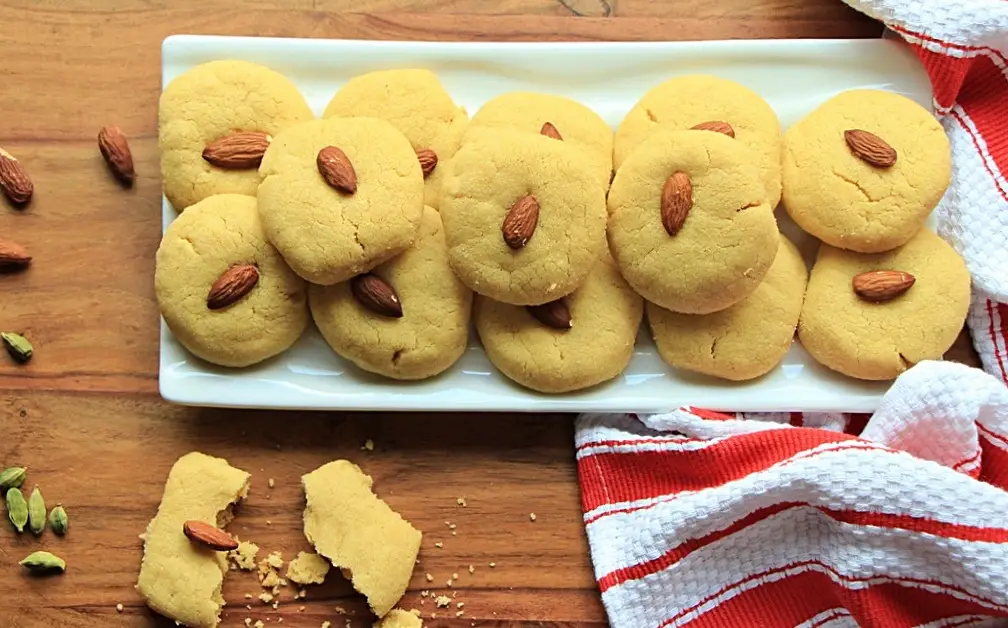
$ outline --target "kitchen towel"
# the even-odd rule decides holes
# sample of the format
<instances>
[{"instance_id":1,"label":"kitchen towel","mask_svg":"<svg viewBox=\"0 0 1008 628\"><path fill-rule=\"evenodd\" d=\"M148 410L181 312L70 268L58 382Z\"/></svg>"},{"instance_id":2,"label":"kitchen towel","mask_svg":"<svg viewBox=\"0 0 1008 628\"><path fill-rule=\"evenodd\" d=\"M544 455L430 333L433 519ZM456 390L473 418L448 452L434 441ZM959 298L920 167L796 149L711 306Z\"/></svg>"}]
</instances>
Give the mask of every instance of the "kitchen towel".
<instances>
[{"instance_id":1,"label":"kitchen towel","mask_svg":"<svg viewBox=\"0 0 1008 628\"><path fill-rule=\"evenodd\" d=\"M922 362L897 379L874 415L721 413L689 407L658 415L588 414L577 417L576 446L585 523L598 585L613 628L650 628L680 626L745 627L939 627L1008 625L1008 285L1008 0L846 0L850 5L883 22L912 46L932 79L935 109L950 139L953 156L952 184L936 211L939 233L964 256L973 278L974 294L968 324L986 372L953 363Z\"/></svg>"}]
</instances>

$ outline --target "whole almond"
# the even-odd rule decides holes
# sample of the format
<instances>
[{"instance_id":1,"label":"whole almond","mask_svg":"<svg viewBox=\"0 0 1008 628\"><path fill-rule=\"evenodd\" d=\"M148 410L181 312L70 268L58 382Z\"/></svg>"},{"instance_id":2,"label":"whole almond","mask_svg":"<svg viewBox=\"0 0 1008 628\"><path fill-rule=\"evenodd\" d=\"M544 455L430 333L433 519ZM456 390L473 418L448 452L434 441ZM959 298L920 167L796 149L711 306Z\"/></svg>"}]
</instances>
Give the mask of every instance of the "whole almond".
<instances>
[{"instance_id":1,"label":"whole almond","mask_svg":"<svg viewBox=\"0 0 1008 628\"><path fill-rule=\"evenodd\" d=\"M561 330L568 330L572 328L572 321L570 312L565 297L557 300L540 305L534 306L526 306L527 311L540 322L549 327Z\"/></svg>"},{"instance_id":2,"label":"whole almond","mask_svg":"<svg viewBox=\"0 0 1008 628\"><path fill-rule=\"evenodd\" d=\"M317 158L317 167L323 179L332 187L344 193L355 194L357 187L357 176L352 164L346 154L336 146L327 146L319 151Z\"/></svg>"},{"instance_id":3,"label":"whole almond","mask_svg":"<svg viewBox=\"0 0 1008 628\"><path fill-rule=\"evenodd\" d=\"M377 314L393 318L401 318L403 314L402 304L395 291L390 284L380 277L372 273L367 273L354 277L351 281L351 292L358 302L364 307Z\"/></svg>"},{"instance_id":4,"label":"whole almond","mask_svg":"<svg viewBox=\"0 0 1008 628\"><path fill-rule=\"evenodd\" d=\"M735 132L732 126L728 122L712 120L701 123L690 128L693 130L706 130L721 133L730 137L735 138Z\"/></svg>"},{"instance_id":5,"label":"whole almond","mask_svg":"<svg viewBox=\"0 0 1008 628\"><path fill-rule=\"evenodd\" d=\"M33 184L25 168L18 160L5 150L0 149L0 187L11 202L20 205L28 203L33 195Z\"/></svg>"},{"instance_id":6,"label":"whole almond","mask_svg":"<svg viewBox=\"0 0 1008 628\"><path fill-rule=\"evenodd\" d=\"M128 186L134 182L135 172L131 151L126 137L118 127L112 126L106 126L101 129L97 137L99 149L109 168L113 174L119 181Z\"/></svg>"},{"instance_id":7,"label":"whole almond","mask_svg":"<svg viewBox=\"0 0 1008 628\"><path fill-rule=\"evenodd\" d=\"M425 148L423 149L416 150L417 157L421 167L424 178L427 178L434 170L438 163L438 158L436 153L430 148Z\"/></svg>"},{"instance_id":8,"label":"whole almond","mask_svg":"<svg viewBox=\"0 0 1008 628\"><path fill-rule=\"evenodd\" d=\"M539 205L537 199L532 195L526 195L517 200L510 208L502 224L502 232L505 243L512 249L520 249L524 247L533 235L537 226L539 215Z\"/></svg>"},{"instance_id":9,"label":"whole almond","mask_svg":"<svg viewBox=\"0 0 1008 628\"><path fill-rule=\"evenodd\" d=\"M13 242L0 240L0 272L13 272L25 269L30 265L32 258L24 247Z\"/></svg>"},{"instance_id":10,"label":"whole almond","mask_svg":"<svg viewBox=\"0 0 1008 628\"><path fill-rule=\"evenodd\" d=\"M693 205L692 186L689 176L683 172L676 172L667 179L663 187L660 204L661 219L665 229L670 236L674 236L679 232Z\"/></svg>"},{"instance_id":11,"label":"whole almond","mask_svg":"<svg viewBox=\"0 0 1008 628\"><path fill-rule=\"evenodd\" d=\"M191 541L217 551L227 551L235 549L239 546L238 541L233 537L224 531L208 523L197 520L189 520L184 522L183 527L183 533Z\"/></svg>"},{"instance_id":12,"label":"whole almond","mask_svg":"<svg viewBox=\"0 0 1008 628\"><path fill-rule=\"evenodd\" d=\"M258 269L254 264L240 263L230 267L215 281L207 297L207 307L211 310L219 310L230 306L237 302L245 296L257 285L260 276Z\"/></svg>"},{"instance_id":13,"label":"whole almond","mask_svg":"<svg viewBox=\"0 0 1008 628\"><path fill-rule=\"evenodd\" d=\"M557 129L551 122L547 121L542 126L540 132L541 135L562 141L563 139L561 135Z\"/></svg>"},{"instance_id":14,"label":"whole almond","mask_svg":"<svg viewBox=\"0 0 1008 628\"><path fill-rule=\"evenodd\" d=\"M243 132L236 132L221 138L207 145L202 152L202 158L212 165L224 169L240 170L258 168L272 138L267 133L247 131Z\"/></svg>"},{"instance_id":15,"label":"whole almond","mask_svg":"<svg viewBox=\"0 0 1008 628\"><path fill-rule=\"evenodd\" d=\"M861 299L872 302L885 302L893 299L908 291L915 282L915 277L909 273L893 270L880 270L861 273L855 276L852 281L853 290Z\"/></svg>"},{"instance_id":16,"label":"whole almond","mask_svg":"<svg viewBox=\"0 0 1008 628\"><path fill-rule=\"evenodd\" d=\"M897 152L887 142L878 136L865 130L855 129L844 130L844 138L851 151L860 159L873 166L881 168L887 168L893 166L897 159Z\"/></svg>"}]
</instances>

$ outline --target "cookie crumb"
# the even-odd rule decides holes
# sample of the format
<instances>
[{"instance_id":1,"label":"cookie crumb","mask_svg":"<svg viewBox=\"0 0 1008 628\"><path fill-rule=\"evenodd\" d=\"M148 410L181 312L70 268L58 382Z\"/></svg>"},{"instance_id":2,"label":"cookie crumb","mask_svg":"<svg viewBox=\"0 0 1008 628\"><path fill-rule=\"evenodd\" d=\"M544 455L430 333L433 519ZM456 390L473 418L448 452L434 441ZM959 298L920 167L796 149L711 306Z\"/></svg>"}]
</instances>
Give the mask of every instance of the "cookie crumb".
<instances>
[{"instance_id":1,"label":"cookie crumb","mask_svg":"<svg viewBox=\"0 0 1008 628\"><path fill-rule=\"evenodd\" d=\"M322 556L314 552L305 552L301 551L288 565L286 575L293 582L300 584L321 584L324 580L330 568L330 563Z\"/></svg>"},{"instance_id":2,"label":"cookie crumb","mask_svg":"<svg viewBox=\"0 0 1008 628\"><path fill-rule=\"evenodd\" d=\"M464 611L460 610L455 613L456 618L457 617L461 617L464 613Z\"/></svg>"},{"instance_id":3,"label":"cookie crumb","mask_svg":"<svg viewBox=\"0 0 1008 628\"><path fill-rule=\"evenodd\" d=\"M279 569L283 567L284 563L281 552L272 552L267 556L266 561L268 565L276 569Z\"/></svg>"},{"instance_id":4,"label":"cookie crumb","mask_svg":"<svg viewBox=\"0 0 1008 628\"><path fill-rule=\"evenodd\" d=\"M246 617L244 620L245 625L247 626L251 626L252 622L251 618Z\"/></svg>"},{"instance_id":5,"label":"cookie crumb","mask_svg":"<svg viewBox=\"0 0 1008 628\"><path fill-rule=\"evenodd\" d=\"M277 620L277 623L282 623L283 621L283 617L279 617Z\"/></svg>"},{"instance_id":6,"label":"cookie crumb","mask_svg":"<svg viewBox=\"0 0 1008 628\"><path fill-rule=\"evenodd\" d=\"M450 588L452 587L452 580L450 579L446 581L446 586Z\"/></svg>"},{"instance_id":7,"label":"cookie crumb","mask_svg":"<svg viewBox=\"0 0 1008 628\"><path fill-rule=\"evenodd\" d=\"M457 580L459 577L460 576L456 573L453 573L451 577L452 580Z\"/></svg>"},{"instance_id":8,"label":"cookie crumb","mask_svg":"<svg viewBox=\"0 0 1008 628\"><path fill-rule=\"evenodd\" d=\"M272 606L272 607L275 611L277 609L279 604L279 600L274 600Z\"/></svg>"},{"instance_id":9,"label":"cookie crumb","mask_svg":"<svg viewBox=\"0 0 1008 628\"><path fill-rule=\"evenodd\" d=\"M452 536L456 536L457 535L457 531L453 531L451 532Z\"/></svg>"},{"instance_id":10,"label":"cookie crumb","mask_svg":"<svg viewBox=\"0 0 1008 628\"><path fill-rule=\"evenodd\" d=\"M496 565L496 563L494 562L490 562L489 565L490 568L494 568Z\"/></svg>"},{"instance_id":11,"label":"cookie crumb","mask_svg":"<svg viewBox=\"0 0 1008 628\"><path fill-rule=\"evenodd\" d=\"M256 544L246 541L240 541L237 549L228 552L227 557L233 567L245 571L250 571L256 568L256 559L259 548Z\"/></svg>"},{"instance_id":12,"label":"cookie crumb","mask_svg":"<svg viewBox=\"0 0 1008 628\"><path fill-rule=\"evenodd\" d=\"M421 590L421 594L420 592L421 597L425 598L429 595L429 591L427 590Z\"/></svg>"},{"instance_id":13,"label":"cookie crumb","mask_svg":"<svg viewBox=\"0 0 1008 628\"><path fill-rule=\"evenodd\" d=\"M464 497L458 497L456 501L457 505L464 507L466 507L467 503Z\"/></svg>"},{"instance_id":14,"label":"cookie crumb","mask_svg":"<svg viewBox=\"0 0 1008 628\"><path fill-rule=\"evenodd\" d=\"M532 513L529 513L529 518L532 522L536 521L536 515L533 511Z\"/></svg>"},{"instance_id":15,"label":"cookie crumb","mask_svg":"<svg viewBox=\"0 0 1008 628\"><path fill-rule=\"evenodd\" d=\"M429 582L433 581L433 577L432 574L428 573L426 573L425 576L426 580Z\"/></svg>"},{"instance_id":16,"label":"cookie crumb","mask_svg":"<svg viewBox=\"0 0 1008 628\"><path fill-rule=\"evenodd\" d=\"M272 478L268 478L268 486L269 488L273 488L275 487L275 483L274 478L270 477Z\"/></svg>"},{"instance_id":17,"label":"cookie crumb","mask_svg":"<svg viewBox=\"0 0 1008 628\"><path fill-rule=\"evenodd\" d=\"M444 608L448 607L451 603L451 599L447 596L442 595L437 597L435 601L436 601L437 607Z\"/></svg>"},{"instance_id":18,"label":"cookie crumb","mask_svg":"<svg viewBox=\"0 0 1008 628\"><path fill-rule=\"evenodd\" d=\"M361 450L373 451L374 449L374 443L372 439L368 438L365 442L363 446L362 445Z\"/></svg>"},{"instance_id":19,"label":"cookie crumb","mask_svg":"<svg viewBox=\"0 0 1008 628\"><path fill-rule=\"evenodd\" d=\"M470 574L474 574L475 570L474 566L470 564L468 567L468 571Z\"/></svg>"},{"instance_id":20,"label":"cookie crumb","mask_svg":"<svg viewBox=\"0 0 1008 628\"><path fill-rule=\"evenodd\" d=\"M121 603L117 603L115 609L116 607L116 611L121 613L124 609L123 605Z\"/></svg>"},{"instance_id":21,"label":"cookie crumb","mask_svg":"<svg viewBox=\"0 0 1008 628\"><path fill-rule=\"evenodd\" d=\"M435 545L436 548L441 549L443 548L443 542L436 542Z\"/></svg>"},{"instance_id":22,"label":"cookie crumb","mask_svg":"<svg viewBox=\"0 0 1008 628\"><path fill-rule=\"evenodd\" d=\"M257 598L265 604L270 603L273 599L273 595L268 592L262 592Z\"/></svg>"},{"instance_id":23,"label":"cookie crumb","mask_svg":"<svg viewBox=\"0 0 1008 628\"><path fill-rule=\"evenodd\" d=\"M253 599L254 597L255 596L251 593L245 593L244 595L245 599Z\"/></svg>"},{"instance_id":24,"label":"cookie crumb","mask_svg":"<svg viewBox=\"0 0 1008 628\"><path fill-rule=\"evenodd\" d=\"M254 628L264 628L265 625L263 621L259 620L257 620L254 624Z\"/></svg>"},{"instance_id":25,"label":"cookie crumb","mask_svg":"<svg viewBox=\"0 0 1008 628\"><path fill-rule=\"evenodd\" d=\"M297 594L297 598L298 597L302 599L306 598L307 592L305 589L300 589Z\"/></svg>"},{"instance_id":26,"label":"cookie crumb","mask_svg":"<svg viewBox=\"0 0 1008 628\"><path fill-rule=\"evenodd\" d=\"M347 612L344 608L340 606L336 606L334 610L339 615L345 615Z\"/></svg>"},{"instance_id":27,"label":"cookie crumb","mask_svg":"<svg viewBox=\"0 0 1008 628\"><path fill-rule=\"evenodd\" d=\"M304 611L306 607L304 605L300 605L302 606L299 606L298 612L304 612Z\"/></svg>"},{"instance_id":28,"label":"cookie crumb","mask_svg":"<svg viewBox=\"0 0 1008 628\"><path fill-rule=\"evenodd\" d=\"M330 628L331 624L331 622L329 621L323 621L321 625L321 628Z\"/></svg>"}]
</instances>

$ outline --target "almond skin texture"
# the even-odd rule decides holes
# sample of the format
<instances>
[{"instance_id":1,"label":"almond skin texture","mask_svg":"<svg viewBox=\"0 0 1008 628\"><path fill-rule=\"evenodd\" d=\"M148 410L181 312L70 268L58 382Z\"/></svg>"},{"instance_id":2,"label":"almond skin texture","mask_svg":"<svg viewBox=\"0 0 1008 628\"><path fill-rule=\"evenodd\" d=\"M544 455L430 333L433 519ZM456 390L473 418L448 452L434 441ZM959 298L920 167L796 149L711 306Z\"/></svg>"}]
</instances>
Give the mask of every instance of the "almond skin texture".
<instances>
[{"instance_id":1,"label":"almond skin texture","mask_svg":"<svg viewBox=\"0 0 1008 628\"><path fill-rule=\"evenodd\" d=\"M735 132L733 128L729 123L721 121L707 121L691 127L691 130L706 130L721 133L730 137L735 138Z\"/></svg>"},{"instance_id":2,"label":"almond skin texture","mask_svg":"<svg viewBox=\"0 0 1008 628\"><path fill-rule=\"evenodd\" d=\"M13 242L0 240L0 272L15 272L26 268L30 265L32 258L25 248Z\"/></svg>"},{"instance_id":3,"label":"almond skin texture","mask_svg":"<svg viewBox=\"0 0 1008 628\"><path fill-rule=\"evenodd\" d=\"M203 159L212 165L224 169L251 169L258 168L271 140L270 136L261 132L237 132L221 138L206 146L202 153Z\"/></svg>"},{"instance_id":4,"label":"almond skin texture","mask_svg":"<svg viewBox=\"0 0 1008 628\"><path fill-rule=\"evenodd\" d=\"M351 279L351 292L358 302L367 309L377 314L393 318L401 318L403 314L402 305L394 289L383 279L371 273L366 273Z\"/></svg>"},{"instance_id":5,"label":"almond skin texture","mask_svg":"<svg viewBox=\"0 0 1008 628\"><path fill-rule=\"evenodd\" d=\"M197 520L188 520L183 525L183 532L185 536L193 542L217 551L226 551L237 549L239 542L224 531L208 523Z\"/></svg>"},{"instance_id":6,"label":"almond skin texture","mask_svg":"<svg viewBox=\"0 0 1008 628\"><path fill-rule=\"evenodd\" d=\"M852 281L853 290L863 300L877 303L891 300L901 295L909 290L915 282L915 277L909 273L892 270L881 270L865 272L855 276Z\"/></svg>"},{"instance_id":7,"label":"almond skin texture","mask_svg":"<svg viewBox=\"0 0 1008 628\"><path fill-rule=\"evenodd\" d=\"M424 148L416 151L419 162L425 179L433 172L438 163L438 158L436 153L432 150L428 148Z\"/></svg>"},{"instance_id":8,"label":"almond skin texture","mask_svg":"<svg viewBox=\"0 0 1008 628\"><path fill-rule=\"evenodd\" d=\"M131 151L126 137L118 127L112 126L106 126L100 130L97 138L99 149L110 170L116 178L126 186L131 186L135 179L135 171Z\"/></svg>"},{"instance_id":9,"label":"almond skin texture","mask_svg":"<svg viewBox=\"0 0 1008 628\"><path fill-rule=\"evenodd\" d=\"M867 131L856 129L844 130L844 139L854 155L863 161L875 167L886 168L893 166L897 159L897 152L886 141L874 134Z\"/></svg>"},{"instance_id":10,"label":"almond skin texture","mask_svg":"<svg viewBox=\"0 0 1008 628\"><path fill-rule=\"evenodd\" d=\"M526 306L528 312L541 323L554 329L563 330L568 330L572 328L572 319L566 299L562 298L557 300L536 306Z\"/></svg>"},{"instance_id":11,"label":"almond skin texture","mask_svg":"<svg viewBox=\"0 0 1008 628\"><path fill-rule=\"evenodd\" d=\"M349 194L355 194L357 187L357 176L350 160L342 150L334 146L329 146L320 150L317 157L317 166L321 176L328 185L341 192Z\"/></svg>"},{"instance_id":12,"label":"almond skin texture","mask_svg":"<svg viewBox=\"0 0 1008 628\"><path fill-rule=\"evenodd\" d=\"M561 135L557 129L552 123L547 121L542 126L540 131L541 135L562 141L563 139Z\"/></svg>"},{"instance_id":13,"label":"almond skin texture","mask_svg":"<svg viewBox=\"0 0 1008 628\"><path fill-rule=\"evenodd\" d=\"M692 186L689 176L682 172L676 172L667 179L663 187L661 198L661 217L664 228L670 236L675 236L681 229L693 205Z\"/></svg>"},{"instance_id":14,"label":"almond skin texture","mask_svg":"<svg viewBox=\"0 0 1008 628\"><path fill-rule=\"evenodd\" d=\"M505 243L512 249L520 249L524 247L533 235L537 226L539 215L539 203L533 195L526 195L515 202L508 212L502 224L502 232Z\"/></svg>"},{"instance_id":15,"label":"almond skin texture","mask_svg":"<svg viewBox=\"0 0 1008 628\"><path fill-rule=\"evenodd\" d=\"M259 280L259 272L257 266L250 264L237 264L232 266L227 270L216 280L207 296L207 307L211 310L219 310L234 304L248 294L257 284Z\"/></svg>"},{"instance_id":16,"label":"almond skin texture","mask_svg":"<svg viewBox=\"0 0 1008 628\"><path fill-rule=\"evenodd\" d=\"M33 193L33 184L24 167L18 160L4 150L0 148L0 187L11 202L18 205L29 203Z\"/></svg>"}]
</instances>

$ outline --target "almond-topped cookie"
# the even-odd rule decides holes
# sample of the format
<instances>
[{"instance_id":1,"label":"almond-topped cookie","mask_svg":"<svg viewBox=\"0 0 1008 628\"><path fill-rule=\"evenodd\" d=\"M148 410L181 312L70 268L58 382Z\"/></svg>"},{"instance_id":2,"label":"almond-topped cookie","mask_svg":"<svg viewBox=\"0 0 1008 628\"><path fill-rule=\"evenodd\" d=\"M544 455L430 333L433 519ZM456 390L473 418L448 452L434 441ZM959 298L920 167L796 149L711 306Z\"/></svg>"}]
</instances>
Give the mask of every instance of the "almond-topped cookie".
<instances>
[{"instance_id":1,"label":"almond-topped cookie","mask_svg":"<svg viewBox=\"0 0 1008 628\"><path fill-rule=\"evenodd\" d=\"M469 121L465 110L456 105L435 74L428 70L411 68L374 71L354 77L335 93L325 110L323 117L341 117L364 116L384 119L405 135L412 146L423 168L425 183L424 204L438 209L444 166L458 149L461 135Z\"/></svg>"},{"instance_id":2,"label":"almond-topped cookie","mask_svg":"<svg viewBox=\"0 0 1008 628\"><path fill-rule=\"evenodd\" d=\"M263 180L258 190L259 209L267 236L295 272L314 284L329 285L346 280L367 271L407 249L415 239L423 210L424 185L421 167L410 144L402 134L386 121L374 118L331 118L304 123L290 128L274 137L259 169Z\"/></svg>"},{"instance_id":3,"label":"almond-topped cookie","mask_svg":"<svg viewBox=\"0 0 1008 628\"><path fill-rule=\"evenodd\" d=\"M970 277L964 261L953 248L925 227L901 247L880 254L861 254L822 244L810 277L798 329L799 339L807 351L824 366L849 376L869 380L890 380L920 361L940 359L958 337L966 318L970 300Z\"/></svg>"},{"instance_id":4,"label":"almond-topped cookie","mask_svg":"<svg viewBox=\"0 0 1008 628\"><path fill-rule=\"evenodd\" d=\"M609 192L609 246L623 276L634 289L646 299L668 310L691 314L705 314L727 308L755 291L777 254L779 235L772 208L768 203L750 152L732 138L717 132L691 130L662 132L648 139L620 166Z\"/></svg>"},{"instance_id":5,"label":"almond-topped cookie","mask_svg":"<svg viewBox=\"0 0 1008 628\"><path fill-rule=\"evenodd\" d=\"M430 377L447 369L459 359L465 350L468 336L472 293L451 271L441 221L437 211L426 207L417 239L407 251L365 274L331 286L311 286L310 291L311 312L318 328L334 351L363 369L396 379L420 379Z\"/></svg>"},{"instance_id":6,"label":"almond-topped cookie","mask_svg":"<svg viewBox=\"0 0 1008 628\"><path fill-rule=\"evenodd\" d=\"M904 96L879 90L851 90L833 97L788 130L784 139L783 173L785 209L802 229L834 247L867 253L876 253L892 249L905 243L916 234L942 197L950 182L951 162L949 142L941 125L929 111Z\"/></svg>"},{"instance_id":7,"label":"almond-topped cookie","mask_svg":"<svg viewBox=\"0 0 1008 628\"><path fill-rule=\"evenodd\" d=\"M766 191L766 199L771 209L777 206L781 196L781 129L776 113L759 94L734 81L710 75L685 75L672 78L648 91L626 116L617 129L614 140L614 166L618 169L643 142L660 131L697 129L724 134L731 137L751 151L750 160Z\"/></svg>"},{"instance_id":8,"label":"almond-topped cookie","mask_svg":"<svg viewBox=\"0 0 1008 628\"><path fill-rule=\"evenodd\" d=\"M254 196L260 181L257 169L270 138L286 127L315 118L303 96L291 82L279 73L260 65L242 61L216 61L199 65L177 77L164 88L159 105L159 143L164 194L176 210L181 211L207 197L215 194L236 193Z\"/></svg>"},{"instance_id":9,"label":"almond-topped cookie","mask_svg":"<svg viewBox=\"0 0 1008 628\"><path fill-rule=\"evenodd\" d=\"M446 175L440 209L452 268L462 281L474 291L495 300L518 305L535 305L552 301L574 291L588 275L605 245L605 192L585 155L578 148L546 136L496 129L470 128Z\"/></svg>"},{"instance_id":10,"label":"almond-topped cookie","mask_svg":"<svg viewBox=\"0 0 1008 628\"><path fill-rule=\"evenodd\" d=\"M234 194L212 196L194 205L174 220L165 233L156 255L155 290L161 314L177 340L193 354L211 363L231 367L249 366L285 351L298 339L308 322L306 283L284 263L281 256L266 239L254 197Z\"/></svg>"}]
</instances>

